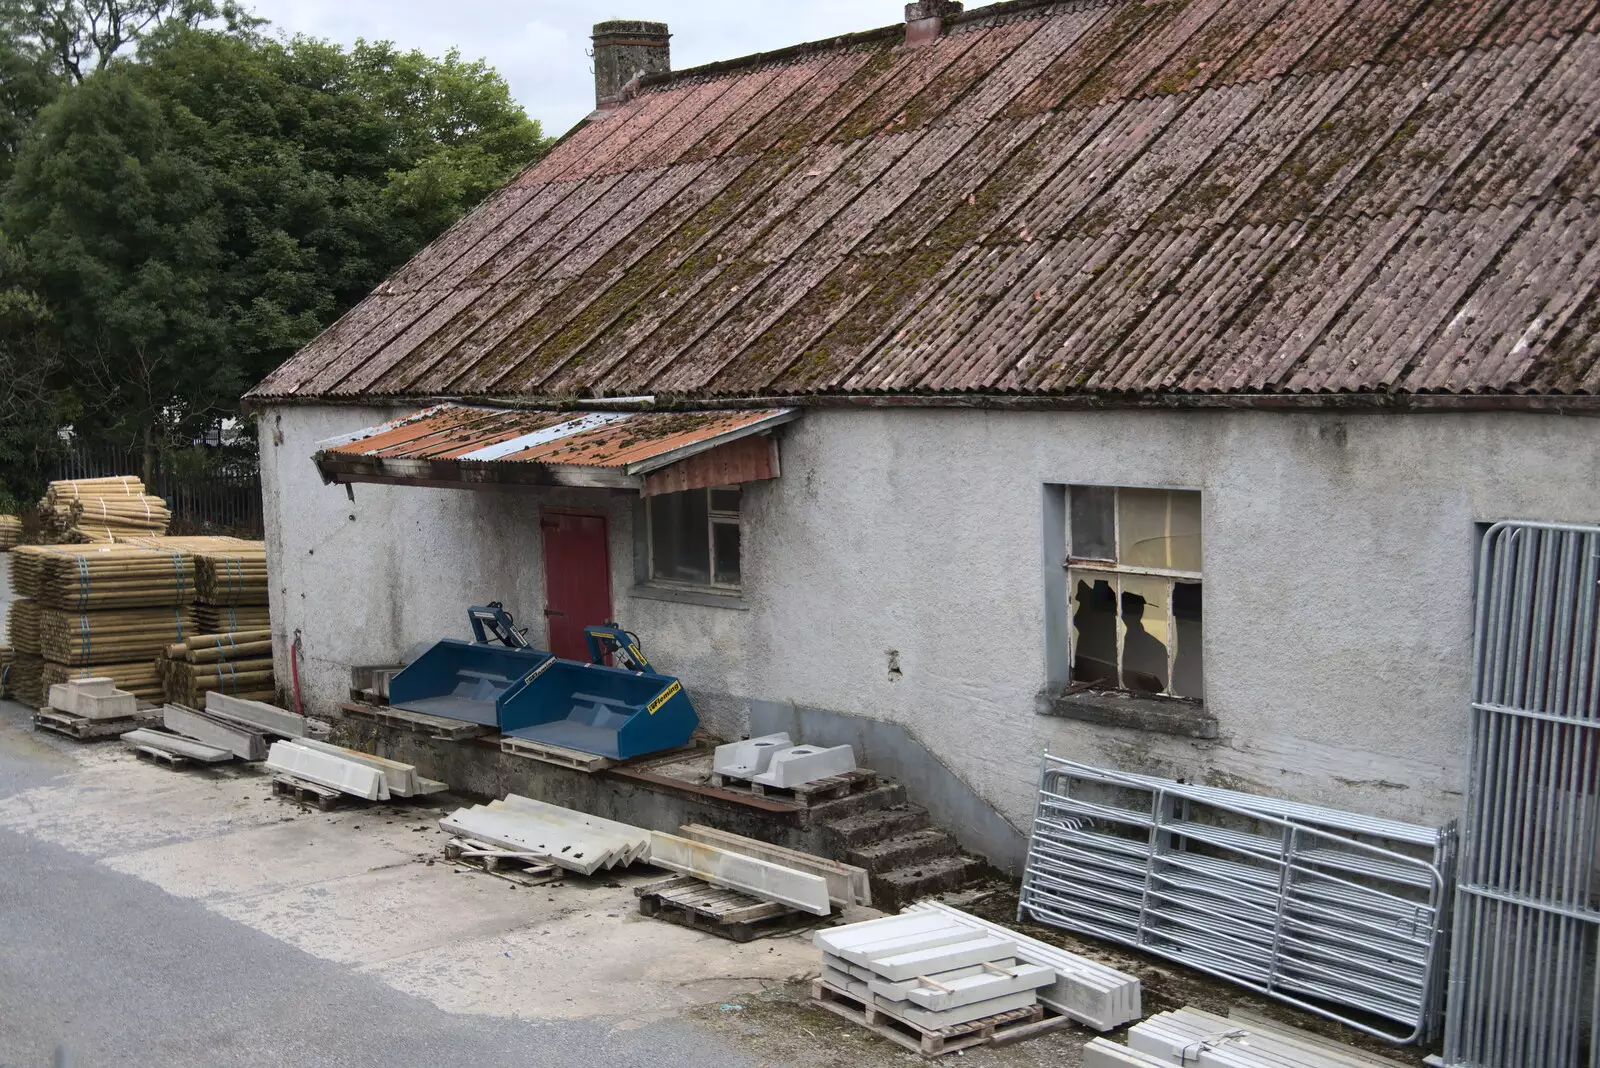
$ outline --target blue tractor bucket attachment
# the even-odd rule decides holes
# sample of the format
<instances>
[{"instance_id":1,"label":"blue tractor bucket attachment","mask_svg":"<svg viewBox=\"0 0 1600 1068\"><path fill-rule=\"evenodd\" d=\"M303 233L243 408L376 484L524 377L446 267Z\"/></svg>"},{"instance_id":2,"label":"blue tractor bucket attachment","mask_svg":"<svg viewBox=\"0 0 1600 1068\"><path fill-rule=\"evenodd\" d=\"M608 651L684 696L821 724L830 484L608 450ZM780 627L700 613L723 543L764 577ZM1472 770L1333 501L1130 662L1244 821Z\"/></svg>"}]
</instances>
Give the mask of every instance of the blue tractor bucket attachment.
<instances>
[{"instance_id":1,"label":"blue tractor bucket attachment","mask_svg":"<svg viewBox=\"0 0 1600 1068\"><path fill-rule=\"evenodd\" d=\"M618 760L625 760L687 745L699 719L679 680L655 673L556 659L503 702L501 728L506 735Z\"/></svg>"},{"instance_id":2,"label":"blue tractor bucket attachment","mask_svg":"<svg viewBox=\"0 0 1600 1068\"><path fill-rule=\"evenodd\" d=\"M447 639L436 644L390 682L390 704L397 708L499 728L503 709L528 683L541 667L554 661L553 654L539 650L515 648Z\"/></svg>"}]
</instances>

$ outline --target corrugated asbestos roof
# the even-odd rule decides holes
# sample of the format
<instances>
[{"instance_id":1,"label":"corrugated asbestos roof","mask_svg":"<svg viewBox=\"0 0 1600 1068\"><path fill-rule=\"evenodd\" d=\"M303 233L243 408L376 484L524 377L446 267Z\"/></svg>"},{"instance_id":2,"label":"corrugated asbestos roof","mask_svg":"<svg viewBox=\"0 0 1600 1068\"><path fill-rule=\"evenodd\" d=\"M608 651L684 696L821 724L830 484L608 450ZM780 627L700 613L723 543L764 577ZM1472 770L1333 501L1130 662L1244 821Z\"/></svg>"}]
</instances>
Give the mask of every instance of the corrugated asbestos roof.
<instances>
[{"instance_id":1,"label":"corrugated asbestos roof","mask_svg":"<svg viewBox=\"0 0 1600 1068\"><path fill-rule=\"evenodd\" d=\"M931 45L909 51L890 33L660 79L609 117L584 124L259 386L254 398L671 396L703 399L816 394L1481 393L1586 394L1600 386L1600 0L1131 0L1045 4L1026 1L968 12Z\"/></svg>"},{"instance_id":2,"label":"corrugated asbestos roof","mask_svg":"<svg viewBox=\"0 0 1600 1068\"><path fill-rule=\"evenodd\" d=\"M455 461L465 463L535 464L551 467L614 468L632 475L652 471L717 445L772 428L795 417L793 410L773 409L752 411L591 413L523 411L443 404L358 433L318 443L318 461L360 458L381 461Z\"/></svg>"}]
</instances>

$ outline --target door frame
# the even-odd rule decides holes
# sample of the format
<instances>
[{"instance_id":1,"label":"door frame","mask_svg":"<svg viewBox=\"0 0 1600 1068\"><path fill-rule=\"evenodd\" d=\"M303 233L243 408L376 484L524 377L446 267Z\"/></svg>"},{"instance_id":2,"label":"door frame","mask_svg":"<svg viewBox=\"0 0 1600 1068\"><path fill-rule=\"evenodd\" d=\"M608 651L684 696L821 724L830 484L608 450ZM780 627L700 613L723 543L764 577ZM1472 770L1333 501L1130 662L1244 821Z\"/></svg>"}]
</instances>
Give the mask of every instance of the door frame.
<instances>
[{"instance_id":1,"label":"door frame","mask_svg":"<svg viewBox=\"0 0 1600 1068\"><path fill-rule=\"evenodd\" d=\"M547 543L542 529L546 516L567 516L598 519L603 523L606 565L604 569L607 619L600 621L602 625L615 617L616 608L611 570L612 565L610 535L612 525L608 511L594 508L558 506L545 507L541 505L539 513L542 598L541 617L546 627L545 648L549 650L552 646L550 607L549 602L550 591L549 584Z\"/></svg>"}]
</instances>

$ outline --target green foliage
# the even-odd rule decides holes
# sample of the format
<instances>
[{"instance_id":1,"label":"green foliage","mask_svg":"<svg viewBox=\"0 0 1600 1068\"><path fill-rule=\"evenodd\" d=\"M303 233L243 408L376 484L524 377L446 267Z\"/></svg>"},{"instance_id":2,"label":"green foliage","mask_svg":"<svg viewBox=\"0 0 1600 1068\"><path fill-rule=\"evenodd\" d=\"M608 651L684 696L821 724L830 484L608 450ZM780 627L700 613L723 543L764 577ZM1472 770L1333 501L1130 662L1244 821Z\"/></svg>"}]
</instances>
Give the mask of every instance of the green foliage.
<instances>
[{"instance_id":1,"label":"green foliage","mask_svg":"<svg viewBox=\"0 0 1600 1068\"><path fill-rule=\"evenodd\" d=\"M241 393L287 358L448 225L546 150L542 130L513 103L504 82L486 65L362 42L349 52L316 39L268 40L234 12L227 29L193 29L193 20L215 8L144 0L139 10L166 14L139 28L138 59L110 59L42 110L23 141L5 195L0 227L26 259L13 272L35 309L24 330L59 351L52 382L72 395L80 432L132 443L154 428L154 443L182 444L235 410ZM82 53L56 53L57 77L69 54L80 66L105 53L111 39L98 39ZM48 64L36 43L16 52Z\"/></svg>"}]
</instances>

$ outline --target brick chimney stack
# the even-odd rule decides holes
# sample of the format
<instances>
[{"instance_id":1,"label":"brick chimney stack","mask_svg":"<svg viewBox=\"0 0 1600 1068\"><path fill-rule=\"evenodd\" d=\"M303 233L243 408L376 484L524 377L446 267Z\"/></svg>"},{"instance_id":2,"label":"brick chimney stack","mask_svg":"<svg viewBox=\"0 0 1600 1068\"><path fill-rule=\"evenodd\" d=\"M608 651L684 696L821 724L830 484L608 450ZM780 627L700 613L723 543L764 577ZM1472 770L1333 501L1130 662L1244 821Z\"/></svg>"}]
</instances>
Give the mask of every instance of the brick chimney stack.
<instances>
[{"instance_id":1,"label":"brick chimney stack","mask_svg":"<svg viewBox=\"0 0 1600 1068\"><path fill-rule=\"evenodd\" d=\"M669 29L666 23L632 20L617 20L595 24L593 31L593 53L596 87L596 104L602 109L615 106L624 100L624 91L638 76L667 72L671 70Z\"/></svg>"},{"instance_id":2,"label":"brick chimney stack","mask_svg":"<svg viewBox=\"0 0 1600 1068\"><path fill-rule=\"evenodd\" d=\"M954 0L917 0L906 5L906 46L915 47L937 40L942 33L944 20L963 13L963 4Z\"/></svg>"}]
</instances>

